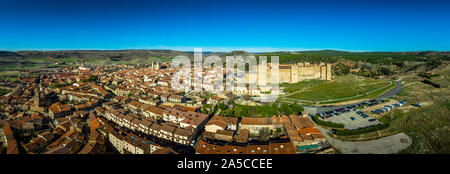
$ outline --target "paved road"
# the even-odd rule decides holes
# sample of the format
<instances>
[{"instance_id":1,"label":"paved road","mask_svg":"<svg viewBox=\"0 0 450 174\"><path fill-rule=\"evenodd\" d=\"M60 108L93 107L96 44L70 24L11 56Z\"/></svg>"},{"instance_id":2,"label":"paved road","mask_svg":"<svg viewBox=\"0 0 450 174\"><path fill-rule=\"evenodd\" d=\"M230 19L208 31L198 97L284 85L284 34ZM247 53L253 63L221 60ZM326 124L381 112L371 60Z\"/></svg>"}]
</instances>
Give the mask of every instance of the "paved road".
<instances>
[{"instance_id":1,"label":"paved road","mask_svg":"<svg viewBox=\"0 0 450 174\"><path fill-rule=\"evenodd\" d=\"M379 100L392 97L399 93L402 88L402 82L400 81L395 81L395 82L397 86L394 88L384 93L375 99Z\"/></svg>"},{"instance_id":2,"label":"paved road","mask_svg":"<svg viewBox=\"0 0 450 174\"><path fill-rule=\"evenodd\" d=\"M366 101L361 101L363 102L359 102L351 104L335 106L329 106L331 107L323 106L306 106L304 107L306 112L313 114L320 113L333 110L344 107L349 106L356 104L359 104L364 102ZM396 87L384 93L376 98L375 99L379 100L392 97L399 93L402 87L402 85L401 81L393 81L396 83Z\"/></svg>"},{"instance_id":3,"label":"paved road","mask_svg":"<svg viewBox=\"0 0 450 174\"><path fill-rule=\"evenodd\" d=\"M327 134L328 130L323 128L317 127L323 134L331 145L336 148L341 152L345 154L391 154L399 152L401 150L405 149L411 145L412 141L410 137L403 133L400 133L374 140L364 141L346 141L335 139L331 137Z\"/></svg>"}]
</instances>

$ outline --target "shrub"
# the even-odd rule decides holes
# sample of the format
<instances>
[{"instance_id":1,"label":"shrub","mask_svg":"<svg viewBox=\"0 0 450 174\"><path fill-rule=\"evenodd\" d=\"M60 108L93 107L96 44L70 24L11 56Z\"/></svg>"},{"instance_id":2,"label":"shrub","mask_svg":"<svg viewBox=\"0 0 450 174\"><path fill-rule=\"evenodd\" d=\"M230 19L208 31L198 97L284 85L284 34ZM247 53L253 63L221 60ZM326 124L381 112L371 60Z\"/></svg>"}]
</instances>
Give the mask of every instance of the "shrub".
<instances>
[{"instance_id":1,"label":"shrub","mask_svg":"<svg viewBox=\"0 0 450 174\"><path fill-rule=\"evenodd\" d=\"M335 128L344 128L345 125L339 123L335 123L327 121L325 121L321 120L318 116L314 116L313 118L313 122L314 121L318 124L323 126Z\"/></svg>"},{"instance_id":2,"label":"shrub","mask_svg":"<svg viewBox=\"0 0 450 174\"><path fill-rule=\"evenodd\" d=\"M351 129L336 130L336 133L334 134L341 136L355 135L367 133L376 131L384 129L390 126L388 125L390 124L379 124L369 128L357 129L349 130Z\"/></svg>"},{"instance_id":3,"label":"shrub","mask_svg":"<svg viewBox=\"0 0 450 174\"><path fill-rule=\"evenodd\" d=\"M426 79L422 81L423 83L431 85L436 88L440 88L440 85L431 81L427 79Z\"/></svg>"}]
</instances>

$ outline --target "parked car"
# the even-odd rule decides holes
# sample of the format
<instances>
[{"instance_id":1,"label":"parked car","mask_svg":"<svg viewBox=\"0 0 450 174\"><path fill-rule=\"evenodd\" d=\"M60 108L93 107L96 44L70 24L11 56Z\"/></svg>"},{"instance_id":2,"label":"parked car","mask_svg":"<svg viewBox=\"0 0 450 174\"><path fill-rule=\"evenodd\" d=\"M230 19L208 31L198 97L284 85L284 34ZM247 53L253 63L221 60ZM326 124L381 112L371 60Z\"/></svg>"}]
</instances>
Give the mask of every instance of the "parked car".
<instances>
[{"instance_id":1,"label":"parked car","mask_svg":"<svg viewBox=\"0 0 450 174\"><path fill-rule=\"evenodd\" d=\"M422 105L418 102L414 104L411 105L418 107L422 107Z\"/></svg>"}]
</instances>

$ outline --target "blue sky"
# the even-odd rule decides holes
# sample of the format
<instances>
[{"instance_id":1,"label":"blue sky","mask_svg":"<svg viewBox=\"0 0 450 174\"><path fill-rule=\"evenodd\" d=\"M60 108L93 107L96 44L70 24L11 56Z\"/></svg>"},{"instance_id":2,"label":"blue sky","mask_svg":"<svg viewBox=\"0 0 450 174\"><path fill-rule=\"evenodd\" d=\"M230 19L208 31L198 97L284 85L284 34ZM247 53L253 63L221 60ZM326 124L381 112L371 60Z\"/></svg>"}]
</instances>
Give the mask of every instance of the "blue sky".
<instances>
[{"instance_id":1,"label":"blue sky","mask_svg":"<svg viewBox=\"0 0 450 174\"><path fill-rule=\"evenodd\" d=\"M192 51L194 47L203 48L204 51L228 51L233 50L262 51L290 51L320 49L331 49L355 51L421 51L425 50L450 51L450 3L445 1L404 1L396 0L352 1L348 0L340 1L321 0L309 1L255 1L251 0L235 1L180 1L168 0L164 1L112 0L108 1L68 0L0 0L0 50L47 50L80 49L170 49Z\"/></svg>"}]
</instances>

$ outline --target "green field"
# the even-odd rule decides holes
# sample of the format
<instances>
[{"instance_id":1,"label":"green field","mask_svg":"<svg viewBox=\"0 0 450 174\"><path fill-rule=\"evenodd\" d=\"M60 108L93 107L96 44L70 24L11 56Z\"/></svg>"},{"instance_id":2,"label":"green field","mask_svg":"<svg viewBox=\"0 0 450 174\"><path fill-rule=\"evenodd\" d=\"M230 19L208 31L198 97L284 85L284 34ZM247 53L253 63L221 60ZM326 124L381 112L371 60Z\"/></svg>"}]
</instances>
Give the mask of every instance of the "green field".
<instances>
[{"instance_id":1,"label":"green field","mask_svg":"<svg viewBox=\"0 0 450 174\"><path fill-rule=\"evenodd\" d=\"M19 71L0 71L0 81L6 80L9 81L14 81L18 78L19 74Z\"/></svg>"},{"instance_id":2,"label":"green field","mask_svg":"<svg viewBox=\"0 0 450 174\"><path fill-rule=\"evenodd\" d=\"M334 100L339 100L335 102L345 101L346 98L351 99L355 99L367 97L376 97L395 85L389 81L378 80L367 78L351 75L346 76L335 76L333 81L312 80L293 84L281 84L281 87L285 88L286 97L292 99L296 99L310 101L321 101L321 103L330 102L334 102ZM381 90L375 91L377 89Z\"/></svg>"}]
</instances>

